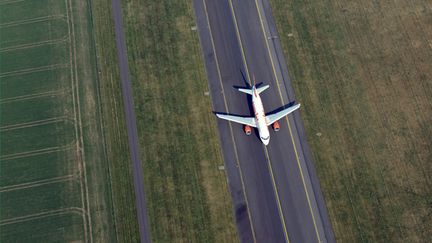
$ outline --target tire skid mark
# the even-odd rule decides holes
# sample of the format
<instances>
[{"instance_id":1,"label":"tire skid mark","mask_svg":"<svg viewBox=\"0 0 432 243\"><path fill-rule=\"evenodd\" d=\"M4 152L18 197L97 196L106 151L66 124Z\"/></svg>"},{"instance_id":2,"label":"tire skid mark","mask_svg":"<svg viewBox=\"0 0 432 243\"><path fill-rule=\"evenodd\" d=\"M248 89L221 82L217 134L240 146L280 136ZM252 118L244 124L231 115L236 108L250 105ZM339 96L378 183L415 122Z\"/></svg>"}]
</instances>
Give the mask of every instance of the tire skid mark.
<instances>
[{"instance_id":1,"label":"tire skid mark","mask_svg":"<svg viewBox=\"0 0 432 243\"><path fill-rule=\"evenodd\" d=\"M8 77L13 76L17 76L22 74L26 74L41 71L49 71L58 69L63 68L69 67L69 65L68 64L64 64L58 63L59 64L54 64L40 67L30 68L13 71L1 73L0 78Z\"/></svg>"},{"instance_id":2,"label":"tire skid mark","mask_svg":"<svg viewBox=\"0 0 432 243\"><path fill-rule=\"evenodd\" d=\"M39 213L27 215L25 216L16 217L0 221L0 226L2 226L12 224L19 223L32 220L44 218L71 213L75 213L80 215L84 215L85 214L85 210L81 208L77 207L67 207L69 208L64 208L53 210L51 210Z\"/></svg>"},{"instance_id":3,"label":"tire skid mark","mask_svg":"<svg viewBox=\"0 0 432 243\"><path fill-rule=\"evenodd\" d=\"M48 96L55 96L63 94L66 90L67 89L62 89L58 90L50 91L40 93L32 94L25 95L12 97L8 98L0 99L0 104L4 104L5 103L21 101L25 100L32 99L40 98Z\"/></svg>"},{"instance_id":4,"label":"tire skid mark","mask_svg":"<svg viewBox=\"0 0 432 243\"><path fill-rule=\"evenodd\" d=\"M7 160L16 159L21 158L34 156L44 154L50 153L63 151L68 149L73 148L77 145L75 144L77 143L73 142L69 145L63 146L59 146L46 148L35 150L27 151L18 153L10 154L5 155L0 157L0 160L4 161Z\"/></svg>"},{"instance_id":5,"label":"tire skid mark","mask_svg":"<svg viewBox=\"0 0 432 243\"><path fill-rule=\"evenodd\" d=\"M12 185L10 186L0 187L0 193L5 192L7 192L17 190L30 188L49 184L67 181L74 179L76 177L72 174L70 175L69 175L57 177L46 179L35 181L24 183Z\"/></svg>"},{"instance_id":6,"label":"tire skid mark","mask_svg":"<svg viewBox=\"0 0 432 243\"><path fill-rule=\"evenodd\" d=\"M46 16L33 18L29 19L22 20L9 22L7 23L0 24L0 28L8 27L17 26L25 24L29 24L34 23L41 22L49 20L55 20L62 19L66 21L66 15L49 15L51 16ZM0 2L0 6L2 5Z\"/></svg>"},{"instance_id":7,"label":"tire skid mark","mask_svg":"<svg viewBox=\"0 0 432 243\"><path fill-rule=\"evenodd\" d=\"M21 50L30 49L30 48L39 47L45 45L49 45L56 44L64 42L66 42L69 40L69 36L67 35L66 35L61 38L56 39L52 39L44 41L37 42L19 45L3 48L0 49L0 53L5 52Z\"/></svg>"}]
</instances>

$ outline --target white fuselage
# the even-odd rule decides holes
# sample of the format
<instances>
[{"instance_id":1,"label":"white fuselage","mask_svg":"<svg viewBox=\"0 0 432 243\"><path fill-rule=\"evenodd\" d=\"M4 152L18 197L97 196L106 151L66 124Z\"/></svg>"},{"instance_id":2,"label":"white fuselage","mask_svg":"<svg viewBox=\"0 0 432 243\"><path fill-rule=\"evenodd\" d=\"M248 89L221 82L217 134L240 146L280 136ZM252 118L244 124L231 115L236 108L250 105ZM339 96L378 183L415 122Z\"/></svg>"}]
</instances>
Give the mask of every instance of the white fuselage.
<instances>
[{"instance_id":1,"label":"white fuselage","mask_svg":"<svg viewBox=\"0 0 432 243\"><path fill-rule=\"evenodd\" d=\"M270 140L270 135L266 120L266 117L262 101L259 95L256 91L255 87L254 86L252 98L252 103L258 131L261 141L266 145L268 145Z\"/></svg>"}]
</instances>

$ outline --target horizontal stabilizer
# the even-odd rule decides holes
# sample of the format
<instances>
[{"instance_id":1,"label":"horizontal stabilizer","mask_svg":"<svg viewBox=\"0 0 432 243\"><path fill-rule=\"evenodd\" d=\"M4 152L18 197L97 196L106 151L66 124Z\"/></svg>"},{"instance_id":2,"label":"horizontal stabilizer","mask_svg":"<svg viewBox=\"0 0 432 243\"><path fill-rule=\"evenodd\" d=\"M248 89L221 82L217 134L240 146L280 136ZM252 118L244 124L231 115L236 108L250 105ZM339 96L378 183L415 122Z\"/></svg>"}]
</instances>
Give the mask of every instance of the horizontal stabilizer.
<instances>
[{"instance_id":1,"label":"horizontal stabilizer","mask_svg":"<svg viewBox=\"0 0 432 243\"><path fill-rule=\"evenodd\" d=\"M241 92L246 93L250 95L253 95L253 88L251 89L239 88L238 90ZM257 93L258 94L259 94L268 88L269 88L269 85L265 85L265 86L257 88L255 88Z\"/></svg>"},{"instance_id":2,"label":"horizontal stabilizer","mask_svg":"<svg viewBox=\"0 0 432 243\"><path fill-rule=\"evenodd\" d=\"M253 95L253 90L252 89L238 88L239 91L250 95Z\"/></svg>"},{"instance_id":3,"label":"horizontal stabilizer","mask_svg":"<svg viewBox=\"0 0 432 243\"><path fill-rule=\"evenodd\" d=\"M258 94L259 94L264 91L268 88L269 88L269 85L265 85L265 86L258 88L256 88Z\"/></svg>"}]
</instances>

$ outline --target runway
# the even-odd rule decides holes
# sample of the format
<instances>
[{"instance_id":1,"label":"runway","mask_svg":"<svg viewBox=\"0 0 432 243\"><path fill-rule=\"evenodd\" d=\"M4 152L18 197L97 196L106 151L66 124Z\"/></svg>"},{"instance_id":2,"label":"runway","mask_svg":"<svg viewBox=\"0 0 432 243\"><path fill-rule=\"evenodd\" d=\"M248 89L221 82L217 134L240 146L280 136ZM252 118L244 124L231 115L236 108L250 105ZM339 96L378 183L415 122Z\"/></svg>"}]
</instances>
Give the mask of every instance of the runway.
<instances>
[{"instance_id":1,"label":"runway","mask_svg":"<svg viewBox=\"0 0 432 243\"><path fill-rule=\"evenodd\" d=\"M151 243L149 222L148 221L146 209L146 202L144 192L143 176L141 162L139 155L139 147L136 123L133 100L131 83L129 75L127 52L122 20L122 12L120 0L112 0L112 5L116 42L118 54L120 77L122 85L122 90L125 112L125 116L128 135L129 147L133 171L135 195L136 201L136 207L140 237L140 242L145 243Z\"/></svg>"},{"instance_id":2,"label":"runway","mask_svg":"<svg viewBox=\"0 0 432 243\"><path fill-rule=\"evenodd\" d=\"M218 119L217 121L238 230L241 242L335 242L333 233L317 178L300 116L300 110L284 119L280 120L281 130L277 132L271 131L270 144L266 147L260 142L256 130L250 137L244 134L242 125ZM248 96L236 90L234 86L244 87L255 77L257 83L269 84L270 88L261 94L266 112L272 112L291 105L296 100L291 84L268 1L264 0L251 0L247 1L233 0L194 0L194 6L201 45L205 62L214 111L246 116L253 115Z\"/></svg>"}]
</instances>

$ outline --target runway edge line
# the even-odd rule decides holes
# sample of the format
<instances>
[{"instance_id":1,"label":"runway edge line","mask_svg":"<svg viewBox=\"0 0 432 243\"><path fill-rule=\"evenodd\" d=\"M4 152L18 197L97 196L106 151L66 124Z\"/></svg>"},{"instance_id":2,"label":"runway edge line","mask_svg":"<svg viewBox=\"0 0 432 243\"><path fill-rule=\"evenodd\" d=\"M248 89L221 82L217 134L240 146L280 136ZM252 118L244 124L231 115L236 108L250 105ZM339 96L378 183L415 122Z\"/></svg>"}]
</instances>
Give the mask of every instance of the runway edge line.
<instances>
[{"instance_id":1,"label":"runway edge line","mask_svg":"<svg viewBox=\"0 0 432 243\"><path fill-rule=\"evenodd\" d=\"M312 196L313 196L316 208L320 216L322 227L322 232L327 239L325 239L326 243L328 241L333 242L335 241L333 233L331 226L328 221L328 215L325 206L322 208L317 199L322 200L322 203L326 204L325 203L321 195L316 195L316 193L320 194L321 190L318 183L318 188L315 188L317 185L313 183L312 178L310 174L310 169L307 162L305 161L306 168L303 168L300 161L292 129L288 117L285 117L288 127L291 139L293 143L295 153L301 176L305 190L306 195L310 210L313 220L315 230L319 243L324 241L321 239L317 224L313 211L310 198L305 179L303 173L303 169L305 169L308 176L311 189L313 192ZM264 4L265 0L255 0L255 2L260 21L263 34L265 39L266 39L265 26L264 28L263 18L261 12L262 10L265 17L264 19L266 22L268 28L269 34L271 34L270 25L274 23L272 20L271 24L268 21L268 17L265 13L265 8ZM277 86L282 102L284 101L280 87L279 79L276 70L272 55L268 41L265 40L275 79L278 84ZM281 69L279 71L283 81L285 81L284 76L284 69L287 65L283 62L281 66L281 61L278 57L279 68ZM274 44L273 50L277 56L276 44ZM292 91L291 83L288 76L288 84ZM268 7L269 5L268 0L267 3L267 10L271 12L271 9ZM313 170L312 176L317 177ZM279 40L276 40L277 44L279 44ZM296 124L294 124L298 134ZM274 26L274 28L277 33L277 29ZM287 92L287 98L290 93ZM287 86L286 82L284 82L285 86ZM304 143L299 145L304 146ZM308 156L309 160L312 157ZM259 3L259 2L261 3L261 8ZM319 192L315 191L318 189ZM301 150L305 152L302 148ZM270 14L270 19L271 17L271 13Z\"/></svg>"}]
</instances>

